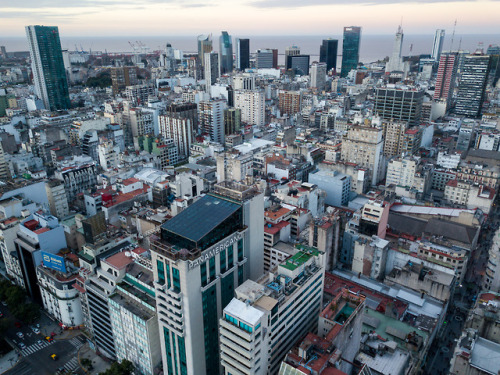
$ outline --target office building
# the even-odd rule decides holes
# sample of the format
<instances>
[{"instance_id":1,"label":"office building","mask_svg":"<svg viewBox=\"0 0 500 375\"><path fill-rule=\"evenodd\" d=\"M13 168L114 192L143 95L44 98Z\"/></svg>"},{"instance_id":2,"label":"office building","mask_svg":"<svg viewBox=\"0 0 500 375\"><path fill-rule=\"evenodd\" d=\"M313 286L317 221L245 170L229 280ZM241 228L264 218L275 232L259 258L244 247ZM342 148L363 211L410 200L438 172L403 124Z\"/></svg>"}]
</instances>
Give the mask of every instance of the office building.
<instances>
[{"instance_id":1,"label":"office building","mask_svg":"<svg viewBox=\"0 0 500 375\"><path fill-rule=\"evenodd\" d=\"M324 89L326 84L327 64L323 62L317 63L319 62L313 62L311 66L310 79L310 87L318 90L322 90Z\"/></svg>"},{"instance_id":2,"label":"office building","mask_svg":"<svg viewBox=\"0 0 500 375\"><path fill-rule=\"evenodd\" d=\"M455 107L455 114L474 118L480 116L482 107L485 97L485 92L490 66L490 56L479 53L465 56L464 64L458 89L457 99Z\"/></svg>"},{"instance_id":3,"label":"office building","mask_svg":"<svg viewBox=\"0 0 500 375\"><path fill-rule=\"evenodd\" d=\"M207 134L212 142L217 142L224 145L224 111L227 107L225 100L211 100L209 101L201 101L198 106L198 114L200 131L204 134Z\"/></svg>"},{"instance_id":4,"label":"office building","mask_svg":"<svg viewBox=\"0 0 500 375\"><path fill-rule=\"evenodd\" d=\"M456 53L446 53L440 55L438 70L435 87L434 96L434 101L442 101L446 103L446 110L449 106L452 98L455 85L456 75L457 69L458 57Z\"/></svg>"},{"instance_id":5,"label":"office building","mask_svg":"<svg viewBox=\"0 0 500 375\"><path fill-rule=\"evenodd\" d=\"M386 176L383 166L383 130L374 127L358 126L352 126L344 137L342 143L341 159L345 162L357 164L359 167L369 169L371 176L371 184L375 185Z\"/></svg>"},{"instance_id":6,"label":"office building","mask_svg":"<svg viewBox=\"0 0 500 375\"><path fill-rule=\"evenodd\" d=\"M378 114L382 119L391 120L396 120L408 122L410 126L419 124L421 118L422 106L424 98L424 91L414 88L397 88L382 87L375 90L374 112Z\"/></svg>"},{"instance_id":7,"label":"office building","mask_svg":"<svg viewBox=\"0 0 500 375\"><path fill-rule=\"evenodd\" d=\"M206 91L210 94L211 86L216 83L218 77L220 72L219 67L219 55L215 52L213 52L204 54L204 72Z\"/></svg>"},{"instance_id":8,"label":"office building","mask_svg":"<svg viewBox=\"0 0 500 375\"><path fill-rule=\"evenodd\" d=\"M398 71L399 72L403 71L402 50L403 39L404 35L401 26L399 26L395 37L393 46L393 50L385 69L386 73L390 73L394 71Z\"/></svg>"},{"instance_id":9,"label":"office building","mask_svg":"<svg viewBox=\"0 0 500 375\"><path fill-rule=\"evenodd\" d=\"M338 39L329 39L323 40L321 46L320 45L319 61L326 64L326 70L329 71L332 69L337 70L337 65L338 43Z\"/></svg>"},{"instance_id":10,"label":"office building","mask_svg":"<svg viewBox=\"0 0 500 375\"><path fill-rule=\"evenodd\" d=\"M255 87L255 75L251 74L250 75L246 74L239 74L241 75L236 75L232 77L232 86L234 90L253 90Z\"/></svg>"},{"instance_id":11,"label":"office building","mask_svg":"<svg viewBox=\"0 0 500 375\"><path fill-rule=\"evenodd\" d=\"M235 91L234 96L234 107L241 110L241 121L247 124L261 126L265 125L265 95L263 91L258 91L243 90L239 91Z\"/></svg>"},{"instance_id":12,"label":"office building","mask_svg":"<svg viewBox=\"0 0 500 375\"><path fill-rule=\"evenodd\" d=\"M308 55L288 55L290 56L286 56L286 63L288 67L288 69L290 69L297 75L308 75L309 73L310 56Z\"/></svg>"},{"instance_id":13,"label":"office building","mask_svg":"<svg viewBox=\"0 0 500 375\"><path fill-rule=\"evenodd\" d=\"M250 67L250 39L244 39L236 38L236 69L243 71Z\"/></svg>"},{"instance_id":14,"label":"office building","mask_svg":"<svg viewBox=\"0 0 500 375\"><path fill-rule=\"evenodd\" d=\"M221 75L232 72L233 68L233 49L231 37L226 31L222 31L222 35L220 36L219 43L220 43L219 50L220 72Z\"/></svg>"},{"instance_id":15,"label":"office building","mask_svg":"<svg viewBox=\"0 0 500 375\"><path fill-rule=\"evenodd\" d=\"M272 68L276 69L278 66L278 49L258 49L256 55L256 69L263 69Z\"/></svg>"},{"instance_id":16,"label":"office building","mask_svg":"<svg viewBox=\"0 0 500 375\"><path fill-rule=\"evenodd\" d=\"M166 138L172 139L177 149L177 154L180 159L188 159L191 145L194 139L193 127L190 119L173 117L166 115L159 115L159 127L160 133Z\"/></svg>"},{"instance_id":17,"label":"office building","mask_svg":"<svg viewBox=\"0 0 500 375\"><path fill-rule=\"evenodd\" d=\"M165 373L195 375L199 374L216 375L220 374L219 319L222 315L223 309L233 298L235 288L249 278L257 279L263 274L263 195L252 188L238 183L223 182L215 185L213 193L207 194L162 225L160 236L151 239L152 258L163 366Z\"/></svg>"},{"instance_id":18,"label":"office building","mask_svg":"<svg viewBox=\"0 0 500 375\"><path fill-rule=\"evenodd\" d=\"M197 104L189 102L172 102L166 109L166 115L177 118L188 119L191 121L192 126L195 133L198 131L198 119Z\"/></svg>"},{"instance_id":19,"label":"office building","mask_svg":"<svg viewBox=\"0 0 500 375\"><path fill-rule=\"evenodd\" d=\"M444 29L437 29L435 33L432 50L431 57L435 62L439 62L443 46L444 45L445 31Z\"/></svg>"},{"instance_id":20,"label":"office building","mask_svg":"<svg viewBox=\"0 0 500 375\"><path fill-rule=\"evenodd\" d=\"M288 56L296 56L300 55L300 47L296 46L290 46L285 48L285 70L287 70L291 68L288 64Z\"/></svg>"},{"instance_id":21,"label":"office building","mask_svg":"<svg viewBox=\"0 0 500 375\"><path fill-rule=\"evenodd\" d=\"M359 61L359 53L361 33L361 27L351 26L349 27L344 27L343 41L342 54L342 58L341 77L346 77L350 71L357 68Z\"/></svg>"},{"instance_id":22,"label":"office building","mask_svg":"<svg viewBox=\"0 0 500 375\"><path fill-rule=\"evenodd\" d=\"M160 339L156 309L155 291L153 281L153 276L150 259L138 257L135 262L130 263L122 280L117 286L113 294L109 296L109 314L114 339L117 361L129 360L134 364L135 372L146 375L154 375L156 370L160 367L161 357Z\"/></svg>"},{"instance_id":23,"label":"office building","mask_svg":"<svg viewBox=\"0 0 500 375\"><path fill-rule=\"evenodd\" d=\"M36 268L41 264L44 253L51 254L55 254L67 246L64 229L55 216L41 212L36 212L24 220L19 226L17 237L14 241L17 254L21 268L23 279L27 294L36 302L42 303L42 299L36 272Z\"/></svg>"},{"instance_id":24,"label":"office building","mask_svg":"<svg viewBox=\"0 0 500 375\"><path fill-rule=\"evenodd\" d=\"M64 65L58 27L56 26L37 26L26 26L26 32L29 46L35 90L36 95L42 100L46 109L51 110L71 109L66 71Z\"/></svg>"},{"instance_id":25,"label":"office building","mask_svg":"<svg viewBox=\"0 0 500 375\"><path fill-rule=\"evenodd\" d=\"M206 53L211 53L213 49L211 37L210 35L200 35L197 37L198 57L202 67L204 67L205 63L204 57Z\"/></svg>"},{"instance_id":26,"label":"office building","mask_svg":"<svg viewBox=\"0 0 500 375\"><path fill-rule=\"evenodd\" d=\"M235 108L224 109L224 132L226 136L233 134L239 134L241 131L241 120L242 116L241 113L241 109Z\"/></svg>"},{"instance_id":27,"label":"office building","mask_svg":"<svg viewBox=\"0 0 500 375\"><path fill-rule=\"evenodd\" d=\"M282 360L297 341L311 331L317 331L318 318L322 305L322 293L324 278L324 253L309 247L297 245L297 253L274 268L264 277L257 281L247 280L235 290L235 296L225 308L219 323L221 361L225 375L234 374L256 375L277 374Z\"/></svg>"}]
</instances>

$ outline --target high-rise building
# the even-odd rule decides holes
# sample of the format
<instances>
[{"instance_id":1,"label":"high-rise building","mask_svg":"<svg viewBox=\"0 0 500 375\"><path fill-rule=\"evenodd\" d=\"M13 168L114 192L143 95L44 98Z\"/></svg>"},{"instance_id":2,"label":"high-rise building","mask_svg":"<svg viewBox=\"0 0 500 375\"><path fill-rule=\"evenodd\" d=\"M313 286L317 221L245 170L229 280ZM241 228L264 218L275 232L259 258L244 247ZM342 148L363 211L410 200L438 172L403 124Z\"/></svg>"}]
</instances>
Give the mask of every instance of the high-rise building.
<instances>
[{"instance_id":1,"label":"high-rise building","mask_svg":"<svg viewBox=\"0 0 500 375\"><path fill-rule=\"evenodd\" d=\"M407 127L407 122L401 121L384 121L382 125L384 138L384 155L388 157L401 155L403 149L403 145L404 135L406 131Z\"/></svg>"},{"instance_id":2,"label":"high-rise building","mask_svg":"<svg viewBox=\"0 0 500 375\"><path fill-rule=\"evenodd\" d=\"M325 254L314 248L298 245L297 253L281 264L257 282L248 280L235 290L235 296L225 308L219 323L221 361L225 375L234 374L256 375L277 374L282 360L298 339L306 335L309 330L316 331L318 323L317 317L321 309L325 259Z\"/></svg>"},{"instance_id":3,"label":"high-rise building","mask_svg":"<svg viewBox=\"0 0 500 375\"><path fill-rule=\"evenodd\" d=\"M213 193L209 193L178 214L161 226L160 237L152 237L151 250L163 365L165 373L193 375L201 374L220 375L219 320L223 314L223 309L233 298L235 289L249 278L257 279L263 274L263 245L264 213L263 194L250 187L234 182L224 182L215 185Z\"/></svg>"},{"instance_id":4,"label":"high-rise building","mask_svg":"<svg viewBox=\"0 0 500 375\"><path fill-rule=\"evenodd\" d=\"M285 70L287 70L291 68L288 64L288 56L296 56L300 55L300 47L296 46L290 46L285 48Z\"/></svg>"},{"instance_id":5,"label":"high-rise building","mask_svg":"<svg viewBox=\"0 0 500 375\"><path fill-rule=\"evenodd\" d=\"M210 53L206 53L204 57L205 63L204 61L204 66L206 90L209 94L211 89L211 85L215 84L220 73L219 64L219 56L215 51Z\"/></svg>"},{"instance_id":6,"label":"high-rise building","mask_svg":"<svg viewBox=\"0 0 500 375\"><path fill-rule=\"evenodd\" d=\"M201 101L198 106L198 114L200 131L205 134L209 135L211 141L221 143L219 144L224 144L224 110L227 106L225 100L212 100L208 101Z\"/></svg>"},{"instance_id":7,"label":"high-rise building","mask_svg":"<svg viewBox=\"0 0 500 375\"><path fill-rule=\"evenodd\" d=\"M279 91L279 106L280 114L282 115L286 114L290 116L301 111L302 101L302 93L299 91Z\"/></svg>"},{"instance_id":8,"label":"high-rise building","mask_svg":"<svg viewBox=\"0 0 500 375\"><path fill-rule=\"evenodd\" d=\"M374 110L381 118L388 120L396 120L407 121L411 125L417 125L421 118L422 105L424 97L424 91L413 88L396 88L382 87L376 89L375 95Z\"/></svg>"},{"instance_id":9,"label":"high-rise building","mask_svg":"<svg viewBox=\"0 0 500 375\"><path fill-rule=\"evenodd\" d=\"M466 56L465 59L458 90L457 100L455 108L455 114L462 115L469 117L480 117L482 105L484 100L487 81L490 65L490 56L479 53Z\"/></svg>"},{"instance_id":10,"label":"high-rise building","mask_svg":"<svg viewBox=\"0 0 500 375\"><path fill-rule=\"evenodd\" d=\"M243 71L250 67L250 39L244 39L236 38L236 68L241 71Z\"/></svg>"},{"instance_id":11,"label":"high-rise building","mask_svg":"<svg viewBox=\"0 0 500 375\"><path fill-rule=\"evenodd\" d=\"M342 60L341 77L346 77L348 73L352 70L357 68L359 61L359 52L361 33L361 27L352 26L348 27L344 27L343 41L342 52Z\"/></svg>"},{"instance_id":12,"label":"high-rise building","mask_svg":"<svg viewBox=\"0 0 500 375\"><path fill-rule=\"evenodd\" d=\"M219 50L220 58L220 74L224 74L232 72L233 68L233 49L231 37L226 31L222 31L219 42L220 42Z\"/></svg>"},{"instance_id":13,"label":"high-rise building","mask_svg":"<svg viewBox=\"0 0 500 375\"><path fill-rule=\"evenodd\" d=\"M265 124L265 95L263 91L258 91L243 90L234 92L234 107L240 109L241 109L241 119L244 123L253 125L262 126Z\"/></svg>"},{"instance_id":14,"label":"high-rise building","mask_svg":"<svg viewBox=\"0 0 500 375\"><path fill-rule=\"evenodd\" d=\"M457 65L458 59L456 53L444 53L446 54L441 54L439 62L437 77L435 87L434 96L434 100L438 100L445 101L448 106L452 97L455 81L457 69Z\"/></svg>"},{"instance_id":15,"label":"high-rise building","mask_svg":"<svg viewBox=\"0 0 500 375\"><path fill-rule=\"evenodd\" d=\"M193 127L190 119L184 118L180 118L167 115L159 115L159 127L160 133L165 137L173 140L178 152L178 157L181 159L186 159L189 157L190 149L194 137L193 132Z\"/></svg>"},{"instance_id":16,"label":"high-rise building","mask_svg":"<svg viewBox=\"0 0 500 375\"><path fill-rule=\"evenodd\" d=\"M394 40L393 49L392 53L386 66L386 72L389 73L395 71L403 71L402 52L402 47L404 34L401 26L399 26Z\"/></svg>"},{"instance_id":17,"label":"high-rise building","mask_svg":"<svg viewBox=\"0 0 500 375\"><path fill-rule=\"evenodd\" d=\"M322 40L322 44L320 47L320 59L319 61L326 64L326 70L329 71L332 69L337 70L337 65L338 43L338 39L330 39Z\"/></svg>"},{"instance_id":18,"label":"high-rise building","mask_svg":"<svg viewBox=\"0 0 500 375\"><path fill-rule=\"evenodd\" d=\"M278 65L278 50L276 49L258 49L256 55L256 67L257 69L268 68L274 68L276 69Z\"/></svg>"},{"instance_id":19,"label":"high-rise building","mask_svg":"<svg viewBox=\"0 0 500 375\"><path fill-rule=\"evenodd\" d=\"M437 29L434 38L432 51L431 56L436 62L440 61L440 58L444 42L445 34L445 30L443 29Z\"/></svg>"},{"instance_id":20,"label":"high-rise building","mask_svg":"<svg viewBox=\"0 0 500 375\"><path fill-rule=\"evenodd\" d=\"M211 53L213 49L211 36L209 35L199 35L197 38L198 55L198 59L199 59L202 67L205 64L204 59L205 53Z\"/></svg>"},{"instance_id":21,"label":"high-rise building","mask_svg":"<svg viewBox=\"0 0 500 375\"><path fill-rule=\"evenodd\" d=\"M69 96L67 77L64 65L58 27L56 26L37 26L26 26L26 32L29 44L35 90L38 97L41 98L46 109L53 110L67 109L71 107Z\"/></svg>"},{"instance_id":22,"label":"high-rise building","mask_svg":"<svg viewBox=\"0 0 500 375\"><path fill-rule=\"evenodd\" d=\"M327 64L323 62L317 63L319 62L313 62L311 66L310 78L310 86L311 88L315 88L319 90L323 90L325 88L326 80L327 68Z\"/></svg>"},{"instance_id":23,"label":"high-rise building","mask_svg":"<svg viewBox=\"0 0 500 375\"><path fill-rule=\"evenodd\" d=\"M370 170L372 186L376 184L385 177L385 172L383 169L382 155L383 149L383 130L378 128L363 126L352 126L348 131L342 142L342 146L341 157L344 162L354 163L363 168L366 168Z\"/></svg>"},{"instance_id":24,"label":"high-rise building","mask_svg":"<svg viewBox=\"0 0 500 375\"><path fill-rule=\"evenodd\" d=\"M241 120L242 116L241 113L241 109L235 108L224 109L224 119L225 135L237 134L240 133L241 125Z\"/></svg>"},{"instance_id":25,"label":"high-rise building","mask_svg":"<svg viewBox=\"0 0 500 375\"><path fill-rule=\"evenodd\" d=\"M289 69L293 70L297 75L307 75L309 74L309 70L310 56L308 55L288 55L290 56L286 56L286 61L288 68Z\"/></svg>"},{"instance_id":26,"label":"high-rise building","mask_svg":"<svg viewBox=\"0 0 500 375\"><path fill-rule=\"evenodd\" d=\"M191 122L194 131L197 132L198 130L198 116L197 107L196 103L184 102L172 102L166 109L166 115L172 117L189 119Z\"/></svg>"},{"instance_id":27,"label":"high-rise building","mask_svg":"<svg viewBox=\"0 0 500 375\"><path fill-rule=\"evenodd\" d=\"M137 85L138 81L137 76L137 67L116 67L110 69L112 82L112 86L113 94L116 95L122 90L129 86Z\"/></svg>"}]
</instances>

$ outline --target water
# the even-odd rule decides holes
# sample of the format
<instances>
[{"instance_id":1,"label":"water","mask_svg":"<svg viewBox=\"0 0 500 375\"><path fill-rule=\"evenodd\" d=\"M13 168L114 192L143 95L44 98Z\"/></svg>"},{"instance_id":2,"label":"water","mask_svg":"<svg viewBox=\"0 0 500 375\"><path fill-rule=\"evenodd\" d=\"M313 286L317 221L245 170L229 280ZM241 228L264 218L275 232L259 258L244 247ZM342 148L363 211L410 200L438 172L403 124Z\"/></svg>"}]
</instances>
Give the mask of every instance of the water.
<instances>
[{"instance_id":1,"label":"water","mask_svg":"<svg viewBox=\"0 0 500 375\"><path fill-rule=\"evenodd\" d=\"M196 35L191 36L153 36L149 37L125 36L95 37L61 37L62 47L71 50L80 49L96 51L119 52L132 52L133 50L129 43L137 44L137 40L149 47L151 51L163 49L166 43L170 42L174 48L180 49L186 52L195 52L197 48ZM326 35L322 36L243 36L240 37L250 39L250 48L252 52L260 48L277 48L282 55L286 47L293 45L299 46L302 53L311 55L311 61L318 60L319 47L323 39L330 37L339 40L339 54L341 54L342 35ZM394 35L362 35L360 51L360 61L367 63L382 59L391 54L393 45ZM471 34L467 35L455 35L453 46L454 51L460 46L463 50L475 51L479 47L483 47L485 51L489 44L500 44L500 36L496 34ZM433 34L427 35L404 35L403 56L425 54L430 54L433 41ZM26 37L8 37L0 39L0 45L5 45L8 51L28 51ZM443 50L449 50L451 43L451 35L446 35ZM218 35L213 36L214 49L218 51ZM285 59L281 54L280 63Z\"/></svg>"}]
</instances>

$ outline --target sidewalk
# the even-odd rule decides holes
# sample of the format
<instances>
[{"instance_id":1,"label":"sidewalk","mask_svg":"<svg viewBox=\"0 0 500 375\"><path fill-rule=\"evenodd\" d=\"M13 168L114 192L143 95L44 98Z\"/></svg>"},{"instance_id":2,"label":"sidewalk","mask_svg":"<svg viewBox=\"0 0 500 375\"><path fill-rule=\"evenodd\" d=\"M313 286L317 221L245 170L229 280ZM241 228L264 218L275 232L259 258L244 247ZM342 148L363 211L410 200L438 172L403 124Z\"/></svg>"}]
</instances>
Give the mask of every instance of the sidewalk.
<instances>
[{"instance_id":1,"label":"sidewalk","mask_svg":"<svg viewBox=\"0 0 500 375\"><path fill-rule=\"evenodd\" d=\"M107 370L111 366L111 362L107 362L95 353L90 347L88 343L87 343L81 347L78 353L78 358L80 365L82 359L87 358L91 360L93 369L85 373L92 375L98 374Z\"/></svg>"},{"instance_id":2,"label":"sidewalk","mask_svg":"<svg viewBox=\"0 0 500 375\"><path fill-rule=\"evenodd\" d=\"M8 353L2 357L0 357L0 374L4 373L5 372L16 365L17 364L18 356L17 351L13 350Z\"/></svg>"}]
</instances>

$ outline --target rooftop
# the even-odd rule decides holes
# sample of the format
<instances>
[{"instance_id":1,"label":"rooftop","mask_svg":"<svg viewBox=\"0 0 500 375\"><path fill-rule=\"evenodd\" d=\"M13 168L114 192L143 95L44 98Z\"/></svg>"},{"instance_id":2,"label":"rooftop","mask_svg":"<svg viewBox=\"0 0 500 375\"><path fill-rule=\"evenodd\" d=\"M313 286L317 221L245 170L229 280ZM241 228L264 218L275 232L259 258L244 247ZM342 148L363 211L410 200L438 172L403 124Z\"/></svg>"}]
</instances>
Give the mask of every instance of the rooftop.
<instances>
[{"instance_id":1,"label":"rooftop","mask_svg":"<svg viewBox=\"0 0 500 375\"><path fill-rule=\"evenodd\" d=\"M295 246L300 250L296 254L289 258L279 266L292 271L293 271L307 262L307 261L314 256L319 256L320 252L316 249L302 245Z\"/></svg>"},{"instance_id":2,"label":"rooftop","mask_svg":"<svg viewBox=\"0 0 500 375\"><path fill-rule=\"evenodd\" d=\"M259 321L264 314L263 312L235 298L233 298L229 304L225 307L224 311L228 314L235 317L239 320L241 320L250 325L255 326Z\"/></svg>"},{"instance_id":3,"label":"rooftop","mask_svg":"<svg viewBox=\"0 0 500 375\"><path fill-rule=\"evenodd\" d=\"M500 371L500 344L478 337L471 351L470 364L474 367L481 370L485 373L492 374L498 374Z\"/></svg>"}]
</instances>

